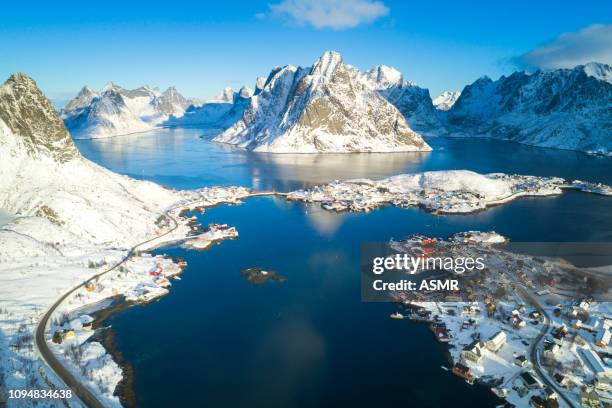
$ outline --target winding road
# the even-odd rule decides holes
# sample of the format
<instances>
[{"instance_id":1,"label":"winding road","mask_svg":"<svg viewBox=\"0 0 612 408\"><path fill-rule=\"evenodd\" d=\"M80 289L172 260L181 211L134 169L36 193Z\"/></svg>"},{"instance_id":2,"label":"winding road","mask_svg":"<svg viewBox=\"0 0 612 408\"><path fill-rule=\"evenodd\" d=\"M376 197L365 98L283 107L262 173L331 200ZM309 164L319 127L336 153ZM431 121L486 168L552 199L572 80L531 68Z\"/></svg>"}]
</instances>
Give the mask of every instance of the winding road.
<instances>
[{"instance_id":1,"label":"winding road","mask_svg":"<svg viewBox=\"0 0 612 408\"><path fill-rule=\"evenodd\" d=\"M91 408L104 408L104 406L92 392L84 385L67 369L62 364L55 355L49 348L48 343L45 337L46 330L49 320L58 307L70 296L78 290L82 289L87 283L97 279L115 270L121 265L141 246L152 242L175 231L178 227L178 222L169 213L177 208L175 207L166 211L163 215L167 217L174 224L172 228L163 234L142 242L131 248L120 261L108 269L94 276L83 282L66 293L53 304L43 316L39 322L35 332L35 343L39 353L46 363L64 383L68 387L72 390L85 405Z\"/></svg>"},{"instance_id":2,"label":"winding road","mask_svg":"<svg viewBox=\"0 0 612 408\"><path fill-rule=\"evenodd\" d=\"M544 318L542 329L531 345L529 353L532 365L537 374L543 382L557 393L570 408L574 408L575 406L572 402L558 386L554 382L549 380L548 376L544 372L539 363L538 356L538 347L541 342L549 331L550 327L550 318L545 310L530 292L526 288L519 284L517 286L520 290L525 298L533 305Z\"/></svg>"},{"instance_id":3,"label":"winding road","mask_svg":"<svg viewBox=\"0 0 612 408\"><path fill-rule=\"evenodd\" d=\"M178 227L178 222L170 213L179 208L184 208L197 204L198 200L186 204L184 203L173 207L165 211L162 215L166 217L173 223L173 227L164 233L160 235L139 243L130 249L122 259L111 267L100 273L93 276L70 290L57 300L47 311L40 320L35 331L34 342L38 352L44 361L52 370L76 395L88 408L104 408L104 406L97 397L84 385L65 367L50 349L45 335L47 326L51 317L56 310L66 299L77 291L85 287L86 284L103 276L115 270L129 259L139 247L159 239L175 231ZM260 196L284 196L287 194L268 191L260 191L258 192L252 192L245 196L235 198L240 199L245 199ZM211 205L204 205L207 209Z\"/></svg>"}]
</instances>

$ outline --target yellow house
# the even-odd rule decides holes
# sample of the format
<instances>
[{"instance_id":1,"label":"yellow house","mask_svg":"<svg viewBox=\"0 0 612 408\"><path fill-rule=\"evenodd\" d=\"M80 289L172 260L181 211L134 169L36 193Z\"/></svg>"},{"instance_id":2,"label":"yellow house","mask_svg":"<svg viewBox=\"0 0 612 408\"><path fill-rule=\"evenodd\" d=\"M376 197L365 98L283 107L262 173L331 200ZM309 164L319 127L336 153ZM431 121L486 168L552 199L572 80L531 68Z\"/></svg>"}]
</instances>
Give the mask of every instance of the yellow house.
<instances>
[{"instance_id":1,"label":"yellow house","mask_svg":"<svg viewBox=\"0 0 612 408\"><path fill-rule=\"evenodd\" d=\"M60 344L67 340L75 338L75 332L72 330L66 330L60 329L55 332L53 336L52 341L58 344Z\"/></svg>"},{"instance_id":2,"label":"yellow house","mask_svg":"<svg viewBox=\"0 0 612 408\"><path fill-rule=\"evenodd\" d=\"M74 330L67 330L63 333L62 340L64 341L75 338L75 334Z\"/></svg>"}]
</instances>

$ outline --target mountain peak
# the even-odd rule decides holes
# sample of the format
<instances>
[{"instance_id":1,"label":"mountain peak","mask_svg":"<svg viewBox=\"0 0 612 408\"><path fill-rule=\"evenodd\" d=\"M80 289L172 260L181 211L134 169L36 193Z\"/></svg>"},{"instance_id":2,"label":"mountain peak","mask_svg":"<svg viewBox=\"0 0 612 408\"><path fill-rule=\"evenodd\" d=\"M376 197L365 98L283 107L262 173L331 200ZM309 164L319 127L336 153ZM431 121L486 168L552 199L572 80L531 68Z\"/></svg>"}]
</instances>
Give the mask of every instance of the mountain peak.
<instances>
[{"instance_id":1,"label":"mountain peak","mask_svg":"<svg viewBox=\"0 0 612 408\"><path fill-rule=\"evenodd\" d=\"M109 91L116 91L121 89L121 87L120 87L113 82L112 81L108 81L102 89L101 92L103 93Z\"/></svg>"},{"instance_id":2,"label":"mountain peak","mask_svg":"<svg viewBox=\"0 0 612 408\"><path fill-rule=\"evenodd\" d=\"M315 75L330 76L335 70L337 66L343 63L342 56L338 52L332 51L325 51L322 55L315 63L310 74Z\"/></svg>"},{"instance_id":3,"label":"mountain peak","mask_svg":"<svg viewBox=\"0 0 612 408\"><path fill-rule=\"evenodd\" d=\"M178 90L173 86L169 86L162 94L162 95L171 96L176 95L178 94Z\"/></svg>"},{"instance_id":4,"label":"mountain peak","mask_svg":"<svg viewBox=\"0 0 612 408\"><path fill-rule=\"evenodd\" d=\"M78 94L79 96L84 95L94 94L95 92L94 90L87 85L86 85L82 87Z\"/></svg>"},{"instance_id":5,"label":"mountain peak","mask_svg":"<svg viewBox=\"0 0 612 408\"><path fill-rule=\"evenodd\" d=\"M250 87L246 86L242 86L239 91L238 94L241 98L248 98L252 96L253 94L253 92Z\"/></svg>"},{"instance_id":6,"label":"mountain peak","mask_svg":"<svg viewBox=\"0 0 612 408\"><path fill-rule=\"evenodd\" d=\"M227 87L222 90L222 92L213 98L212 97L211 101L220 102L232 103L233 101L234 95L234 91L232 87Z\"/></svg>"},{"instance_id":7,"label":"mountain peak","mask_svg":"<svg viewBox=\"0 0 612 408\"><path fill-rule=\"evenodd\" d=\"M4 123L11 132L4 136L9 138L11 133L18 143L23 144L27 153L32 156L43 154L61 162L65 162L80 156L61 119L51 103L40 90L33 79L22 73L18 73L11 76L0 88L0 121Z\"/></svg>"},{"instance_id":8,"label":"mountain peak","mask_svg":"<svg viewBox=\"0 0 612 408\"><path fill-rule=\"evenodd\" d=\"M344 64L340 54L331 51L324 53L309 69L290 65L272 70L261 93L251 99L241 119L213 140L219 142L233 144L255 151L279 153L308 153L329 152L342 153L351 152L428 151L432 149L407 124L405 119L397 109L362 79L362 74L355 68Z\"/></svg>"},{"instance_id":9,"label":"mountain peak","mask_svg":"<svg viewBox=\"0 0 612 408\"><path fill-rule=\"evenodd\" d=\"M611 83L612 83L612 68L609 64L594 62L590 62L581 67L581 68L588 76Z\"/></svg>"},{"instance_id":10,"label":"mountain peak","mask_svg":"<svg viewBox=\"0 0 612 408\"><path fill-rule=\"evenodd\" d=\"M378 65L366 73L366 78L370 83L374 85L376 89L383 89L388 88L392 86L401 86L404 82L403 78L403 74L395 68L384 65Z\"/></svg>"},{"instance_id":11,"label":"mountain peak","mask_svg":"<svg viewBox=\"0 0 612 408\"><path fill-rule=\"evenodd\" d=\"M256 95L260 93L262 91L266 84L266 77L261 76L256 79L256 83L255 88L254 95Z\"/></svg>"},{"instance_id":12,"label":"mountain peak","mask_svg":"<svg viewBox=\"0 0 612 408\"><path fill-rule=\"evenodd\" d=\"M91 103L94 98L99 96L99 94L88 86L86 85L78 93L77 97L68 102L61 112L62 118L67 112L85 108L87 106Z\"/></svg>"},{"instance_id":13,"label":"mountain peak","mask_svg":"<svg viewBox=\"0 0 612 408\"><path fill-rule=\"evenodd\" d=\"M35 81L30 77L23 73L19 72L10 76L6 82L5 81L5 85L11 85L20 86L33 87L37 88L37 85Z\"/></svg>"},{"instance_id":14,"label":"mountain peak","mask_svg":"<svg viewBox=\"0 0 612 408\"><path fill-rule=\"evenodd\" d=\"M445 90L437 97L433 99L432 103L438 110L447 111L452 108L452 107L461 95L461 92L458 92Z\"/></svg>"}]
</instances>

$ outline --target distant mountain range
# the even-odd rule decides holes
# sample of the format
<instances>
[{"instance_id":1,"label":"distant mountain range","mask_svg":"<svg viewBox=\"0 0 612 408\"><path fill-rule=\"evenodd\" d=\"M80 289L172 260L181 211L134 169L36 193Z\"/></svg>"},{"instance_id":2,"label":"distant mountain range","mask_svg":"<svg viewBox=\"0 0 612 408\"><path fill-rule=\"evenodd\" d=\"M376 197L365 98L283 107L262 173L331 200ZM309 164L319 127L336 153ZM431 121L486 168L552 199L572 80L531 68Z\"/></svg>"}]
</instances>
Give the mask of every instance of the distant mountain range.
<instances>
[{"instance_id":1,"label":"distant mountain range","mask_svg":"<svg viewBox=\"0 0 612 408\"><path fill-rule=\"evenodd\" d=\"M155 88L144 86L132 90L128 90L109 82L99 93L86 86L82 88L76 98L70 101L60 113L62 118L73 137L77 138L97 138L114 136L150 130L162 124L172 116L177 117L182 116L186 109L195 102L184 98L173 86L162 92Z\"/></svg>"},{"instance_id":2,"label":"distant mountain range","mask_svg":"<svg viewBox=\"0 0 612 408\"><path fill-rule=\"evenodd\" d=\"M612 68L605 64L592 63L569 69L559 69L551 71L538 71L532 74L517 72L507 77L503 76L496 81L483 77L465 88L456 102L444 118L451 134L465 136L482 136L514 141L531 145L606 154L612 154Z\"/></svg>"},{"instance_id":3,"label":"distant mountain range","mask_svg":"<svg viewBox=\"0 0 612 408\"><path fill-rule=\"evenodd\" d=\"M57 112L32 79L22 74L14 74L0 88L0 192L0 208L24 217L22 225L28 233L27 239L17 237L25 247L37 245L52 254L58 250L43 243L73 240L81 246L113 243L118 246L128 246L131 242L155 232L155 222L163 208L177 199L174 192L147 181L138 181L112 172L85 159L78 151ZM95 94L85 89L81 94L81 102L87 105L86 99ZM79 109L79 103L73 101L72 108Z\"/></svg>"},{"instance_id":4,"label":"distant mountain range","mask_svg":"<svg viewBox=\"0 0 612 408\"><path fill-rule=\"evenodd\" d=\"M372 89L376 91L401 112L412 129L426 135L432 135L439 134L443 131L442 124L438 116L430 95L428 89L422 88L418 86L413 82L405 80L402 74L394 68L383 65L380 65L373 68L368 72L361 74L361 80Z\"/></svg>"},{"instance_id":5,"label":"distant mountain range","mask_svg":"<svg viewBox=\"0 0 612 408\"><path fill-rule=\"evenodd\" d=\"M163 124L167 126L201 126L213 129L217 129L221 130L226 129L235 123L241 118L254 92L249 87L244 86L237 93L231 88L225 88L221 95L205 102L198 106L192 105L184 111L183 115L173 115Z\"/></svg>"},{"instance_id":6,"label":"distant mountain range","mask_svg":"<svg viewBox=\"0 0 612 408\"><path fill-rule=\"evenodd\" d=\"M364 73L346 64L338 53L326 52L310 67L297 67L290 65L273 69L267 77L258 78L254 91L245 86L237 92L228 87L217 97L202 103L182 97L173 87L162 93L147 86L132 90L126 90L111 83L98 93L86 87L60 112L73 137L104 137L147 130L160 126L201 126L222 132L213 140L257 151L282 152L332 152L429 150L421 136L491 137L539 146L606 154L612 153L612 139L608 136L612 128L612 68L604 64L593 63L573 68L531 73L519 72L493 80L483 77L459 92L446 91L432 100L428 90L409 81L396 69L381 64Z\"/></svg>"}]
</instances>

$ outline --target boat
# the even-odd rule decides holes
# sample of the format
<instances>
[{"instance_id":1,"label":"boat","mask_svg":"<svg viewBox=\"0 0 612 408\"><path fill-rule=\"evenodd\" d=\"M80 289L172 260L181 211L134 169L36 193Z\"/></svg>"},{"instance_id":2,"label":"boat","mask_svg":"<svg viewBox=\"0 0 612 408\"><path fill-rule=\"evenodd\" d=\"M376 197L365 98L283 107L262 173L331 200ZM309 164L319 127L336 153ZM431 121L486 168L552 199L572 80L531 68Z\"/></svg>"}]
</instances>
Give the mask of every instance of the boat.
<instances>
[{"instance_id":1,"label":"boat","mask_svg":"<svg viewBox=\"0 0 612 408\"><path fill-rule=\"evenodd\" d=\"M404 319L404 315L400 314L402 313L396 312L392 314L391 313L390 318L395 319Z\"/></svg>"}]
</instances>

